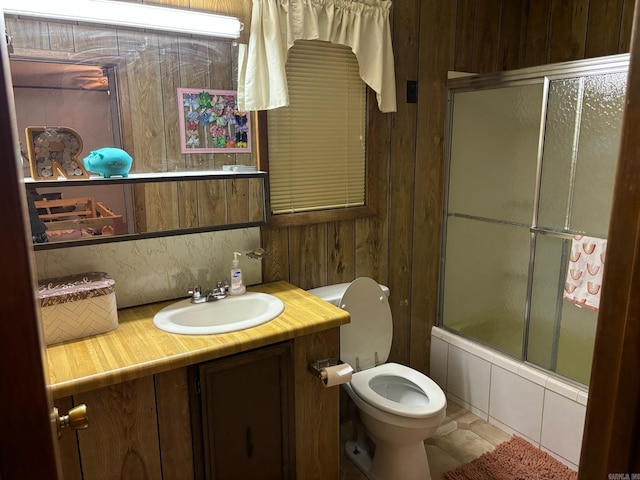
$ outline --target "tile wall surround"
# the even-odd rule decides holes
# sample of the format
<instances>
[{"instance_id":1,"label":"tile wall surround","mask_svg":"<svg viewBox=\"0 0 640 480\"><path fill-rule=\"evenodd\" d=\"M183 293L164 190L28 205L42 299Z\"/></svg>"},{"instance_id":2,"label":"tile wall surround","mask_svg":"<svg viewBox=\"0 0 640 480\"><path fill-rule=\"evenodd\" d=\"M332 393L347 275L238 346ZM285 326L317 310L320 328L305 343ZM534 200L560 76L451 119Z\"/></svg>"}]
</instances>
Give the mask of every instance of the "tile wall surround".
<instances>
[{"instance_id":1,"label":"tile wall surround","mask_svg":"<svg viewBox=\"0 0 640 480\"><path fill-rule=\"evenodd\" d=\"M243 253L255 250L260 246L260 228L248 228L182 235L157 238L36 251L35 256L37 276L41 279L92 271L105 271L115 280L117 305L121 308L183 297L191 286L200 284L204 290L223 280L229 281L231 263L234 250ZM241 256L240 260L245 283L249 285L261 283L262 279L261 261Z\"/></svg>"},{"instance_id":2,"label":"tile wall surround","mask_svg":"<svg viewBox=\"0 0 640 480\"><path fill-rule=\"evenodd\" d=\"M450 399L490 423L511 434L519 435L577 471L579 461L588 395L587 390L562 381L559 377L551 375L438 327L432 328L430 377L438 383Z\"/></svg>"}]
</instances>

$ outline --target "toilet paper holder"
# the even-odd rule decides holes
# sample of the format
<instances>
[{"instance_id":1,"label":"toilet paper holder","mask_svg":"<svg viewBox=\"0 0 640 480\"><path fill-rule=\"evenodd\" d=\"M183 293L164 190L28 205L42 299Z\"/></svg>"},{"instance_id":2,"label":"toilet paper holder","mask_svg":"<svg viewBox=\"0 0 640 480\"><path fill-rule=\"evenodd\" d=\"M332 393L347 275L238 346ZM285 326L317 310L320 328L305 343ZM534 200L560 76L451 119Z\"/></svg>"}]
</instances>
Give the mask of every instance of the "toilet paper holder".
<instances>
[{"instance_id":1,"label":"toilet paper holder","mask_svg":"<svg viewBox=\"0 0 640 480\"><path fill-rule=\"evenodd\" d=\"M324 383L327 384L328 378L326 368L332 367L340 365L344 365L348 369L347 373L348 373L350 379L350 374L353 370L351 366L337 358L328 358L310 362L309 366L309 370L316 376Z\"/></svg>"},{"instance_id":2,"label":"toilet paper holder","mask_svg":"<svg viewBox=\"0 0 640 480\"><path fill-rule=\"evenodd\" d=\"M336 358L327 358L319 360L312 361L309 365L309 370L315 375L322 380L326 380L326 372L322 370L328 367L338 365L344 363Z\"/></svg>"}]
</instances>

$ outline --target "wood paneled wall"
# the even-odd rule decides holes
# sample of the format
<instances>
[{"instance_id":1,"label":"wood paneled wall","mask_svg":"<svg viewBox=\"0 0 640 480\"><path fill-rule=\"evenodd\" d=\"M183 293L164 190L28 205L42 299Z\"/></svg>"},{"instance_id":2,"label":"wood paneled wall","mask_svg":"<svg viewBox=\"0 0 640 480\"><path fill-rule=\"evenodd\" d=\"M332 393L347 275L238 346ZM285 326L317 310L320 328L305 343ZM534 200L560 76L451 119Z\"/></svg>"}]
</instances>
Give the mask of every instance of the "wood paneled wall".
<instances>
[{"instance_id":1,"label":"wood paneled wall","mask_svg":"<svg viewBox=\"0 0 640 480\"><path fill-rule=\"evenodd\" d=\"M634 0L395 0L392 14L398 107L396 114L381 114L370 96L368 137L370 181L368 203L378 212L375 216L361 219L283 228L264 227L262 233L263 247L272 254L264 261L263 281L284 279L305 289L351 280L358 276L369 276L391 288L390 302L394 318L394 341L390 358L428 372L430 331L436 319L437 306L442 204L443 152L447 70L484 73L625 52L629 49ZM157 117L143 114L135 107L134 138L151 141L150 151L160 153L176 149L176 137L166 128L176 121L174 111L156 111L166 122L156 125ZM242 41L248 40L252 0L156 0L145 3L177 6L238 16L245 24ZM211 72L185 71L172 80L179 82L184 74L202 80L202 87L210 87ZM406 103L406 82L410 80L418 82L418 104ZM175 59L164 52L156 60L157 73ZM149 87L129 80L133 92ZM78 45L97 46L83 37ZM208 54L224 55L216 46ZM58 41L51 41L39 48L49 48Z\"/></svg>"},{"instance_id":2,"label":"wood paneled wall","mask_svg":"<svg viewBox=\"0 0 640 480\"><path fill-rule=\"evenodd\" d=\"M369 110L368 147L373 150L368 168L372 169L376 197L368 199L378 213L372 218L295 227L263 229L263 246L273 254L264 261L264 281L285 279L304 289L350 280L357 276L368 275L391 288L390 302L394 318L394 341L390 358L428 372L430 330L436 319L437 309L443 182L443 149L446 102L446 77L449 70L485 73L626 52L629 47L634 0L395 0L392 15L398 108L395 114L380 114L374 104ZM406 104L406 83L409 79L418 81L419 98L417 104Z\"/></svg>"}]
</instances>

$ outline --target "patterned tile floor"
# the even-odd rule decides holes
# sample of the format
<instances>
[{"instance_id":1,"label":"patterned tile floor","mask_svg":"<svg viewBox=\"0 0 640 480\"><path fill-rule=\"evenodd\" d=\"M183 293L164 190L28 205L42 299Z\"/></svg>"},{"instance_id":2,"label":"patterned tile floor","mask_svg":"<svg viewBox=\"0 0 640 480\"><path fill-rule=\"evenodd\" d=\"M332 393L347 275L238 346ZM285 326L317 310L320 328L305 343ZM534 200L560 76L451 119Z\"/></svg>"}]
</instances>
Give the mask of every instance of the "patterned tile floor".
<instances>
[{"instance_id":1,"label":"patterned tile floor","mask_svg":"<svg viewBox=\"0 0 640 480\"><path fill-rule=\"evenodd\" d=\"M444 473L462 464L466 463L495 448L498 444L510 439L510 435L506 433L456 404L448 400L447 416L433 437L426 440L425 445L432 478L434 480L442 479ZM341 480L366 480L366 478L350 460L342 452L341 459ZM344 424L342 430L343 438L349 438L352 428L350 424Z\"/></svg>"}]
</instances>

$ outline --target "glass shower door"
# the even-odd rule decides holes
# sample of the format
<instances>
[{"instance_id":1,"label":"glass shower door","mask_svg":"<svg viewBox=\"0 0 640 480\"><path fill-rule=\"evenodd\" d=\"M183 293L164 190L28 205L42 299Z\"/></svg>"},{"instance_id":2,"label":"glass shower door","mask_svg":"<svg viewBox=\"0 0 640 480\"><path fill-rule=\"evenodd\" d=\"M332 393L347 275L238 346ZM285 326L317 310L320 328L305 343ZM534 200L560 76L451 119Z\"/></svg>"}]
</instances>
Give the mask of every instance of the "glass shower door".
<instances>
[{"instance_id":1,"label":"glass shower door","mask_svg":"<svg viewBox=\"0 0 640 480\"><path fill-rule=\"evenodd\" d=\"M626 86L626 72L618 72L554 80L550 82L544 151L542 165L536 236L537 234L527 353L526 360L584 384L588 384L590 374L597 316L597 312L576 306L562 297L567 271L572 235L577 234L603 239L607 237Z\"/></svg>"},{"instance_id":2,"label":"glass shower door","mask_svg":"<svg viewBox=\"0 0 640 480\"><path fill-rule=\"evenodd\" d=\"M544 82L540 80L525 85L454 93L453 97L447 214L446 221L446 260L444 268L444 291L441 313L444 326L515 356L521 356L528 278L530 243L529 227L533 218L537 163L544 95Z\"/></svg>"},{"instance_id":3,"label":"glass shower door","mask_svg":"<svg viewBox=\"0 0 640 480\"><path fill-rule=\"evenodd\" d=\"M607 239L626 87L627 57L621 57L587 67L550 67L456 80L451 87L448 138L447 198L444 223L439 324L462 335L580 383L588 384L598 312L578 306L563 298L574 234Z\"/></svg>"}]
</instances>

